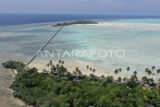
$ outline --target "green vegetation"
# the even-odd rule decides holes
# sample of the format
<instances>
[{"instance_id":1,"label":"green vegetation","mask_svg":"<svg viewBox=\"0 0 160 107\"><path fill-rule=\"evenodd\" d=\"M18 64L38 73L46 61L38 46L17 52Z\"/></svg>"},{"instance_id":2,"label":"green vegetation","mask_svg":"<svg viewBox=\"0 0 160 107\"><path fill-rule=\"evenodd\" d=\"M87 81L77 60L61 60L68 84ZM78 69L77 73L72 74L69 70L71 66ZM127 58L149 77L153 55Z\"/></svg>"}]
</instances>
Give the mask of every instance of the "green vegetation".
<instances>
[{"instance_id":1,"label":"green vegetation","mask_svg":"<svg viewBox=\"0 0 160 107\"><path fill-rule=\"evenodd\" d=\"M99 24L95 21L75 21L71 22L58 23L55 25L52 26L67 26L75 24Z\"/></svg>"},{"instance_id":2,"label":"green vegetation","mask_svg":"<svg viewBox=\"0 0 160 107\"><path fill-rule=\"evenodd\" d=\"M22 99L24 101L28 104L37 107L87 107L91 106L96 107L144 107L148 105L152 105L156 107L160 107L160 100L159 96L160 88L153 85L148 84L148 82L144 82L149 78L145 77L142 82L143 83L138 82L136 77L137 73L136 70L132 77L125 82L118 82L123 80L119 77L118 80L114 80L112 76L104 76L98 77L93 74L91 74L88 76L82 74L78 67L77 67L73 73L68 72L67 68L64 67L64 61L60 60L58 64L54 66L51 60L49 66L51 66L51 72L46 73L38 73L36 68L25 69L21 69L17 68L19 71L15 78L15 80L11 87L14 91L13 95L18 98ZM7 66L7 68L11 68L13 66L17 65L17 63L15 60L15 65ZM122 70L119 69L114 71L116 74ZM17 67L23 68L23 63L22 66ZM89 66L86 67L89 69Z\"/></svg>"},{"instance_id":3,"label":"green vegetation","mask_svg":"<svg viewBox=\"0 0 160 107\"><path fill-rule=\"evenodd\" d=\"M17 61L9 60L11 61L8 61L4 63L1 64L6 68L17 69L21 69L25 67L25 64L21 62Z\"/></svg>"}]
</instances>

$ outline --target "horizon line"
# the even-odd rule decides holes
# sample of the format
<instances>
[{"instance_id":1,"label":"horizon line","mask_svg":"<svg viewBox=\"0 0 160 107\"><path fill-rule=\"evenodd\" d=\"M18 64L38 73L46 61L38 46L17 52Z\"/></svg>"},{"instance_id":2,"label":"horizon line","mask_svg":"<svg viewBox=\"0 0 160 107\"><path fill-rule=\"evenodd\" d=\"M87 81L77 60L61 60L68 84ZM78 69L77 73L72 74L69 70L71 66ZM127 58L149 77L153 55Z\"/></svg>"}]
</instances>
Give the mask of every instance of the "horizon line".
<instances>
[{"instance_id":1,"label":"horizon line","mask_svg":"<svg viewBox=\"0 0 160 107\"><path fill-rule=\"evenodd\" d=\"M94 15L99 16L143 16L141 17L146 16L151 16L160 17L160 15L146 14L95 14L97 13L91 14L93 13L89 14L90 13L86 14L88 13L0 13L1 14L6 14L4 15L11 14L17 14L21 15L25 14L28 15L26 14L30 15L28 14L32 15L30 14L35 15L91 15L96 16Z\"/></svg>"}]
</instances>

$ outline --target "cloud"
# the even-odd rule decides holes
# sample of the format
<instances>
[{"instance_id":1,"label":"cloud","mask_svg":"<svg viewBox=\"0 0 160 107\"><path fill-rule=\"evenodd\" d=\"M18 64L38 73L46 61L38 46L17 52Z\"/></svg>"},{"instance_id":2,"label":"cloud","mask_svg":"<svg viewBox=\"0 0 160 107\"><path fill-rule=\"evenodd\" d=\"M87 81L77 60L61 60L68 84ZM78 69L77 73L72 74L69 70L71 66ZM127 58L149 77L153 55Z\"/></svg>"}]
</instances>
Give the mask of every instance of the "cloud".
<instances>
[{"instance_id":1,"label":"cloud","mask_svg":"<svg viewBox=\"0 0 160 107\"><path fill-rule=\"evenodd\" d=\"M89 14L87 13L94 14L154 14L158 15L160 10L160 0L27 0L1 0L0 3L0 13L43 13L74 13Z\"/></svg>"}]
</instances>

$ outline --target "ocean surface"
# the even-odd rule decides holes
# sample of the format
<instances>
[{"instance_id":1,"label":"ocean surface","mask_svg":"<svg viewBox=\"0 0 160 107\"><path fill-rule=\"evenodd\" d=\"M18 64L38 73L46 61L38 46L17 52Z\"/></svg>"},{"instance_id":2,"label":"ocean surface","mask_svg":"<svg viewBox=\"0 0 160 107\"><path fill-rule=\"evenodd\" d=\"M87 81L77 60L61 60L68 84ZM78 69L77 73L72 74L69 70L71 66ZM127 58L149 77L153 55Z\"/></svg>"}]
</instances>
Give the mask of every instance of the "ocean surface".
<instances>
[{"instance_id":1,"label":"ocean surface","mask_svg":"<svg viewBox=\"0 0 160 107\"><path fill-rule=\"evenodd\" d=\"M55 23L60 21L77 20L84 19L97 21L101 24L95 25L74 25L65 27L53 40L47 47L46 50L67 50L70 52L73 50L79 50L83 51L84 50L88 52L91 50L123 50L126 54L122 57L118 57L114 55L113 56L101 57L96 56L92 57L73 57L73 59L92 62L106 68L116 68L120 67L125 70L127 66L130 66L131 71L137 71L141 74L143 74L146 67L152 68L150 67L155 66L160 69L160 18L130 17L113 17L95 16L75 15L71 16L59 15L48 15L50 16L44 15L19 15L19 17L10 15L0 15L0 23L0 60L4 61L8 59L15 59L22 60L27 62L31 57L59 28L57 27L52 27ZM40 59L46 59L41 56L39 56Z\"/></svg>"},{"instance_id":2,"label":"ocean surface","mask_svg":"<svg viewBox=\"0 0 160 107\"><path fill-rule=\"evenodd\" d=\"M107 18L107 20L113 20L119 18L117 19L122 18L124 17L120 16L114 16L98 15L71 15L67 14L69 15L61 14L0 14L0 26L15 25L27 24L38 23L51 22L64 21L75 20L90 19L102 19ZM126 18L130 18L132 17L126 16ZM142 16L141 18L143 18Z\"/></svg>"}]
</instances>

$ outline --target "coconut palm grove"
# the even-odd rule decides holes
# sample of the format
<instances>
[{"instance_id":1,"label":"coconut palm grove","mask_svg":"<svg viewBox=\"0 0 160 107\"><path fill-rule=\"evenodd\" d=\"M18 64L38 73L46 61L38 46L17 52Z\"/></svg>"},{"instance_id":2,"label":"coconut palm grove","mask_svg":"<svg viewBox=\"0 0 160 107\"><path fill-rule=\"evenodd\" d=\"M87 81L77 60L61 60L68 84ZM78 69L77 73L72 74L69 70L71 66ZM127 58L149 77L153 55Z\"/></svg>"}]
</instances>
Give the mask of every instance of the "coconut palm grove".
<instances>
[{"instance_id":1,"label":"coconut palm grove","mask_svg":"<svg viewBox=\"0 0 160 107\"><path fill-rule=\"evenodd\" d=\"M160 91L159 82L155 81L151 75L153 75L153 71L157 68L153 66L151 69L147 68L145 72L149 75L144 77L140 80L137 76L136 70L131 77L127 77L123 78L119 77L115 79L111 76L103 76L99 77L93 74L95 72L99 72L94 69L89 67L89 65L85 66L93 72L89 75L82 74L78 67L72 72L67 70L64 66L65 62L60 60L56 65L52 64L52 60L47 64L51 69L51 73L44 69L42 73L37 72L37 68L31 68L25 67L25 64L21 62L11 60L6 62L2 64L6 69L15 69L17 72L15 76L15 80L10 87L14 90L13 96L24 101L27 105L31 105L35 107L160 107ZM157 79L160 72L160 69L157 69L155 73ZM120 73L122 69L120 68L115 70L115 74ZM125 68L129 71L130 69L129 67Z\"/></svg>"}]
</instances>

